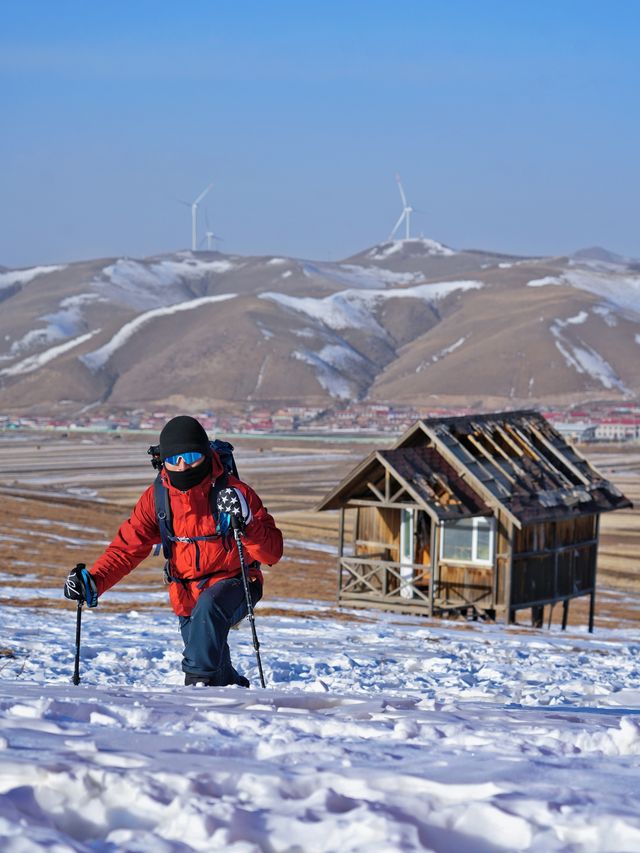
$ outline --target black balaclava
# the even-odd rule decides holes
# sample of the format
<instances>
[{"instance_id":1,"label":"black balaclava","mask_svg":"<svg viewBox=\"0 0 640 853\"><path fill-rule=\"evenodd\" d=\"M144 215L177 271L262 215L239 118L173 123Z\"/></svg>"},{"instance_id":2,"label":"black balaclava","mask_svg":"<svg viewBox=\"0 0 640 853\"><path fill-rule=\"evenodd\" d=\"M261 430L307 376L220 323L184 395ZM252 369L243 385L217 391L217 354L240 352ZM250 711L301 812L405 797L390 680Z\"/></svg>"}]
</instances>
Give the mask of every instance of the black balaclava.
<instances>
[{"instance_id":1,"label":"black balaclava","mask_svg":"<svg viewBox=\"0 0 640 853\"><path fill-rule=\"evenodd\" d=\"M189 416L181 415L174 418L167 422L160 434L160 453L162 461L173 455L194 451L202 453L206 456L205 461L193 468L188 468L184 471L169 471L165 469L171 485L182 491L186 491L204 480L212 471L212 465L211 450L208 437L202 425L195 419Z\"/></svg>"}]
</instances>

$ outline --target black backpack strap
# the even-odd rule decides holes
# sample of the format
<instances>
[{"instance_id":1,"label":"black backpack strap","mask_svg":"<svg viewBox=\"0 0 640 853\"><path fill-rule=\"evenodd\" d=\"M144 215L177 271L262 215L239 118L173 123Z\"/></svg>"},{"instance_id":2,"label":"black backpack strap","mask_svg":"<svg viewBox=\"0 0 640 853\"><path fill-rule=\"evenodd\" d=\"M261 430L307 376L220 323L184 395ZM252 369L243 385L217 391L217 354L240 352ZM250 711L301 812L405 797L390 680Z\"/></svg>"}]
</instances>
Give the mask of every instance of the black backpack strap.
<instances>
[{"instance_id":1,"label":"black backpack strap","mask_svg":"<svg viewBox=\"0 0 640 853\"><path fill-rule=\"evenodd\" d=\"M168 560L171 554L173 535L172 520L169 493L168 489L164 487L159 473L154 482L154 497L156 516L161 538L162 549L164 557Z\"/></svg>"}]
</instances>

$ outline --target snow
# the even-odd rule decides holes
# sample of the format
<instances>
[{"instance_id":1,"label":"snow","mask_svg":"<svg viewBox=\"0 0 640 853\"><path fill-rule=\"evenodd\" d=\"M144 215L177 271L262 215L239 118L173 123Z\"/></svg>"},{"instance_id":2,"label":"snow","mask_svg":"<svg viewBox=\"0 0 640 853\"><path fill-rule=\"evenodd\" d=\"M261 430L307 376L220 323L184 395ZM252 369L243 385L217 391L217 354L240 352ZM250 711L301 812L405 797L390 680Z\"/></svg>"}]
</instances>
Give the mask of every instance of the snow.
<instances>
[{"instance_id":1,"label":"snow","mask_svg":"<svg viewBox=\"0 0 640 853\"><path fill-rule=\"evenodd\" d=\"M12 376L17 375L22 375L36 370L63 354L89 340L101 330L97 329L50 348L38 354L30 356L11 366L0 370L0 375Z\"/></svg>"},{"instance_id":2,"label":"snow","mask_svg":"<svg viewBox=\"0 0 640 853\"><path fill-rule=\"evenodd\" d=\"M211 273L222 274L237 268L238 265L228 260L203 260L187 255L177 260L163 260L152 264L128 259L120 259L102 271L102 278L94 279L93 286L112 300L140 310L165 306L182 301L187 293L185 283Z\"/></svg>"},{"instance_id":3,"label":"snow","mask_svg":"<svg viewBox=\"0 0 640 853\"><path fill-rule=\"evenodd\" d=\"M143 313L127 323L106 343L98 349L81 357L82 361L92 370L97 370L102 368L119 348L123 346L127 341L145 325L152 320L179 312L197 309L205 305L234 298L236 294L220 294L213 296L201 297L165 307L153 309Z\"/></svg>"},{"instance_id":4,"label":"snow","mask_svg":"<svg viewBox=\"0 0 640 853\"><path fill-rule=\"evenodd\" d=\"M268 266L269 265L275 266L287 264L289 262L288 259L280 257L273 257L267 261Z\"/></svg>"},{"instance_id":5,"label":"snow","mask_svg":"<svg viewBox=\"0 0 640 853\"><path fill-rule=\"evenodd\" d=\"M395 240L384 243L379 246L375 247L368 253L368 257L374 260L386 260L391 256L407 250L410 252L412 248L426 250L427 254L432 255L453 256L456 252L443 244L435 240L426 238L414 238L406 240Z\"/></svg>"},{"instance_id":6,"label":"snow","mask_svg":"<svg viewBox=\"0 0 640 853\"><path fill-rule=\"evenodd\" d=\"M86 304L97 301L104 301L97 293L84 293L62 299L56 312L38 318L47 322L45 328L32 329L27 332L19 339L13 342L10 349L11 356L16 356L36 347L53 343L86 332L86 327L82 314L82 307Z\"/></svg>"},{"instance_id":7,"label":"snow","mask_svg":"<svg viewBox=\"0 0 640 853\"><path fill-rule=\"evenodd\" d=\"M275 292L267 292L260 294L259 298L271 300L320 322L332 329L337 330L349 328L361 328L375 331L379 334L384 334L383 330L370 314L366 303L360 298L361 294L357 291L343 291L326 297L297 297Z\"/></svg>"},{"instance_id":8,"label":"snow","mask_svg":"<svg viewBox=\"0 0 640 853\"><path fill-rule=\"evenodd\" d=\"M527 283L527 286L532 287L538 287L556 285L561 285L565 283L565 282L562 276L547 276L542 278L531 280Z\"/></svg>"},{"instance_id":9,"label":"snow","mask_svg":"<svg viewBox=\"0 0 640 853\"><path fill-rule=\"evenodd\" d=\"M82 308L88 304L95 302L105 302L106 300L97 293L84 293L65 298L60 303L59 310L42 318L48 322L53 334L60 338L64 338L78 333L83 323Z\"/></svg>"},{"instance_id":10,"label":"snow","mask_svg":"<svg viewBox=\"0 0 640 853\"><path fill-rule=\"evenodd\" d=\"M326 344L317 354L325 363L337 369L349 371L354 369L354 367L361 368L367 365L366 359L346 342Z\"/></svg>"},{"instance_id":11,"label":"snow","mask_svg":"<svg viewBox=\"0 0 640 853\"><path fill-rule=\"evenodd\" d=\"M635 851L640 849L640 816L636 805L640 774L640 700L637 632L621 630L528 632L519 627L458 623L356 611L347 622L332 619L329 607L310 602L268 601L287 616L256 616L268 689L258 689L255 659L246 623L230 636L233 662L253 681L252 689L182 687L178 622L167 610L83 613L81 685L71 686L75 608L46 611L0 606L0 646L14 650L0 665L0 847L8 853L39 850L152 851L228 850L234 853L253 851L471 851Z\"/></svg>"},{"instance_id":12,"label":"snow","mask_svg":"<svg viewBox=\"0 0 640 853\"><path fill-rule=\"evenodd\" d=\"M275 333L268 329L261 321L256 321L256 325L260 332L262 336L265 340L269 340L275 337Z\"/></svg>"},{"instance_id":13,"label":"snow","mask_svg":"<svg viewBox=\"0 0 640 853\"><path fill-rule=\"evenodd\" d=\"M528 286L569 285L577 289L589 292L604 299L606 305L615 308L624 315L637 320L640 315L640 276L627 275L611 272L600 272L590 269L572 269L557 276L550 276L528 282Z\"/></svg>"},{"instance_id":14,"label":"snow","mask_svg":"<svg viewBox=\"0 0 640 853\"><path fill-rule=\"evenodd\" d=\"M292 353L292 357L315 368L317 381L332 397L343 400L352 399L354 395L354 388L353 383L343 375L339 369L323 358L321 354L305 349L299 351L295 349Z\"/></svg>"},{"instance_id":15,"label":"snow","mask_svg":"<svg viewBox=\"0 0 640 853\"><path fill-rule=\"evenodd\" d=\"M348 399L356 393L357 388L353 378L370 370L370 362L347 342L333 335L330 343L326 344L317 352L306 349L292 352L293 357L306 363L316 368L316 378L323 388L332 396L339 399Z\"/></svg>"},{"instance_id":16,"label":"snow","mask_svg":"<svg viewBox=\"0 0 640 853\"><path fill-rule=\"evenodd\" d=\"M605 305L597 305L592 309L593 313L601 317L609 327L616 327L618 324L618 320L615 314L609 306Z\"/></svg>"},{"instance_id":17,"label":"snow","mask_svg":"<svg viewBox=\"0 0 640 853\"><path fill-rule=\"evenodd\" d=\"M32 281L39 276L46 275L66 268L66 265L50 265L48 266L39 266L25 269L0 272L0 289L6 288L16 284L26 284Z\"/></svg>"},{"instance_id":18,"label":"snow","mask_svg":"<svg viewBox=\"0 0 640 853\"><path fill-rule=\"evenodd\" d=\"M446 281L400 288L356 290L348 289L323 297L296 297L276 292L265 292L260 294L260 298L272 300L284 306L321 322L333 330L352 328L359 328L376 332L383 335L384 333L372 314L380 302L391 299L408 298L418 299L431 303L444 298L455 292L478 289L484 286L480 281Z\"/></svg>"},{"instance_id":19,"label":"snow","mask_svg":"<svg viewBox=\"0 0 640 853\"><path fill-rule=\"evenodd\" d=\"M450 345L440 350L432 356L430 362L423 362L416 368L416 372L419 372L427 367L431 364L439 361L447 355L453 352L461 346L467 338L463 336Z\"/></svg>"},{"instance_id":20,"label":"snow","mask_svg":"<svg viewBox=\"0 0 640 853\"><path fill-rule=\"evenodd\" d=\"M321 542L317 542L306 540L300 540L287 537L285 543L287 547L293 547L306 550L319 551L337 556L338 552L337 546Z\"/></svg>"},{"instance_id":21,"label":"snow","mask_svg":"<svg viewBox=\"0 0 640 853\"><path fill-rule=\"evenodd\" d=\"M599 382L607 389L617 388L626 394L631 393L622 382L611 365L597 352L583 342L576 344L569 340L561 331L562 327L569 321L558 321L549 328L556 339L555 343L557 348L564 358L567 365L573 368L579 373L586 373Z\"/></svg>"},{"instance_id":22,"label":"snow","mask_svg":"<svg viewBox=\"0 0 640 853\"><path fill-rule=\"evenodd\" d=\"M323 278L336 283L353 287L369 289L385 287L387 285L408 285L422 280L424 276L420 273L403 273L375 267L366 267L358 265L348 264L325 266L306 262L303 268L303 274L310 278Z\"/></svg>"},{"instance_id":23,"label":"snow","mask_svg":"<svg viewBox=\"0 0 640 853\"><path fill-rule=\"evenodd\" d=\"M549 329L556 339L555 343L557 348L564 358L567 365L573 368L579 373L585 373L589 375L608 389L617 388L627 394L631 393L620 379L611 365L599 353L582 341L576 344L561 331L570 325L578 325L584 323L588 318L588 312L580 311L577 315L564 319L556 319Z\"/></svg>"}]
</instances>

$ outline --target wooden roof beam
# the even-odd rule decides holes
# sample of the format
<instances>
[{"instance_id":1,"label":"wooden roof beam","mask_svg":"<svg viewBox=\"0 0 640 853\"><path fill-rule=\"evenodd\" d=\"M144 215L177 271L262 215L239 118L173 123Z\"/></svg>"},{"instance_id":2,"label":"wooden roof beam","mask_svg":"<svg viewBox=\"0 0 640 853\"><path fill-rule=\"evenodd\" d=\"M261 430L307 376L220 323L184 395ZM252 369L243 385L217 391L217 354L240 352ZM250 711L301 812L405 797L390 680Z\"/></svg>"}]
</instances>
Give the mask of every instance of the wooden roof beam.
<instances>
[{"instance_id":1,"label":"wooden roof beam","mask_svg":"<svg viewBox=\"0 0 640 853\"><path fill-rule=\"evenodd\" d=\"M471 480L472 486L488 506L494 510L501 509L517 529L521 529L522 523L511 511L485 484L474 472L469 469L465 460L460 458L439 435L437 430L424 426L424 430L444 459L456 469L460 467L464 469L461 476ZM467 454L473 462L473 457Z\"/></svg>"},{"instance_id":2,"label":"wooden roof beam","mask_svg":"<svg viewBox=\"0 0 640 853\"><path fill-rule=\"evenodd\" d=\"M474 435L470 434L467 437L468 441L489 461L491 465L497 469L502 475L512 486L515 485L515 481L504 469L482 444L478 441Z\"/></svg>"},{"instance_id":3,"label":"wooden roof beam","mask_svg":"<svg viewBox=\"0 0 640 853\"><path fill-rule=\"evenodd\" d=\"M529 452L544 471L557 486L561 489L575 485L556 467L552 465L545 455L541 452L525 434L513 424L509 424L509 429L518 439ZM533 429L533 425L529 423L529 428Z\"/></svg>"},{"instance_id":4,"label":"wooden roof beam","mask_svg":"<svg viewBox=\"0 0 640 853\"><path fill-rule=\"evenodd\" d=\"M572 463L550 442L546 438L536 426L531 425L531 431L538 439L560 462L567 469L578 478L580 482L586 485L590 485L591 481Z\"/></svg>"},{"instance_id":5,"label":"wooden roof beam","mask_svg":"<svg viewBox=\"0 0 640 853\"><path fill-rule=\"evenodd\" d=\"M503 447L500 446L499 442L495 440L487 425L479 424L478 427L480 433L490 447L502 457L508 464L516 481L520 477L525 476L525 472L517 463L514 459L507 454ZM518 459L522 455L518 450Z\"/></svg>"},{"instance_id":6,"label":"wooden roof beam","mask_svg":"<svg viewBox=\"0 0 640 853\"><path fill-rule=\"evenodd\" d=\"M385 502L385 497L379 490L372 482L368 481L366 485L369 490L377 497L380 502Z\"/></svg>"}]
</instances>

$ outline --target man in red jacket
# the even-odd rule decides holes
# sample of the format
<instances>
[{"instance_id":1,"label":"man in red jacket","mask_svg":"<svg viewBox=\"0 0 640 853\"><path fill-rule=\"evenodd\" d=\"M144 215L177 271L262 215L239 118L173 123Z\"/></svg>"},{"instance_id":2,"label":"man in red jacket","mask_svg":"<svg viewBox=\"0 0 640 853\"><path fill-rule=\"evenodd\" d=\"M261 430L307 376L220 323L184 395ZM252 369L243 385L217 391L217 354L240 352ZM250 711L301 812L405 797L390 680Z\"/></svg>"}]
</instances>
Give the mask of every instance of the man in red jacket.
<instances>
[{"instance_id":1,"label":"man in red jacket","mask_svg":"<svg viewBox=\"0 0 640 853\"><path fill-rule=\"evenodd\" d=\"M230 530L226 533L212 513L210 495L217 481L235 492L240 504L244 525L243 547L249 570L249 589L254 604L261 599L263 579L259 563L275 564L282 555L282 535L256 493L246 484L224 470L217 453L211 448L207 434L199 422L190 416L178 416L167 422L160 435L161 481L168 494L172 519L171 553L165 571L170 583L170 601L179 620L185 646L182 665L186 684L202 683L213 686L232 684L249 686L248 680L236 672L231 663L227 639L229 629L247 615L247 602L241 575L239 555ZM122 524L112 542L89 570L79 566L70 573L65 584L64 594L67 598L86 601L89 607L96 606L98 598L137 566L161 540L152 484L139 499L129 519Z\"/></svg>"}]
</instances>

